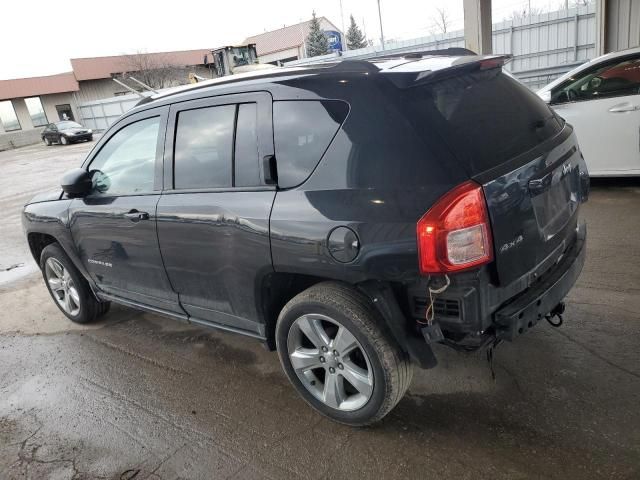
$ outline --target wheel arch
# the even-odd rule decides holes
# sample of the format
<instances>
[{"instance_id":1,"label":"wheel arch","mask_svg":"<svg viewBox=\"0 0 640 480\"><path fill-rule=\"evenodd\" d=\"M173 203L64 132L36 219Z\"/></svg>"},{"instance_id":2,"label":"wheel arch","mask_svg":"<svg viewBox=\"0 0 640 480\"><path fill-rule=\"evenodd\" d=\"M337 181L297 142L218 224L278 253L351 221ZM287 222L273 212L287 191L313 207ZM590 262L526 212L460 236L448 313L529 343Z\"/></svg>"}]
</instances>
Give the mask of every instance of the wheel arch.
<instances>
[{"instance_id":1,"label":"wheel arch","mask_svg":"<svg viewBox=\"0 0 640 480\"><path fill-rule=\"evenodd\" d=\"M275 328L278 317L284 306L295 296L310 287L314 285L330 279L309 275L295 273L281 272L273 272L263 277L257 286L256 298L265 326L266 346L272 351L276 350L275 335Z\"/></svg>"},{"instance_id":2,"label":"wheel arch","mask_svg":"<svg viewBox=\"0 0 640 480\"><path fill-rule=\"evenodd\" d=\"M419 336L411 330L407 316L403 311L398 300L397 293L389 282L370 281L354 284L334 279L292 273L274 272L264 278L258 294L261 304L265 328L266 343L270 350L275 350L275 329L278 317L284 306L293 298L300 293L316 284L329 281L342 284L365 294L382 317L390 332L402 349L408 353L414 363L425 369L432 368L437 365L437 360L430 346Z\"/></svg>"},{"instance_id":3,"label":"wheel arch","mask_svg":"<svg viewBox=\"0 0 640 480\"><path fill-rule=\"evenodd\" d=\"M29 232L27 235L28 244L32 255L36 263L40 266L40 258L43 250L49 245L53 243L57 243L60 244L56 238L50 234L38 232Z\"/></svg>"}]
</instances>

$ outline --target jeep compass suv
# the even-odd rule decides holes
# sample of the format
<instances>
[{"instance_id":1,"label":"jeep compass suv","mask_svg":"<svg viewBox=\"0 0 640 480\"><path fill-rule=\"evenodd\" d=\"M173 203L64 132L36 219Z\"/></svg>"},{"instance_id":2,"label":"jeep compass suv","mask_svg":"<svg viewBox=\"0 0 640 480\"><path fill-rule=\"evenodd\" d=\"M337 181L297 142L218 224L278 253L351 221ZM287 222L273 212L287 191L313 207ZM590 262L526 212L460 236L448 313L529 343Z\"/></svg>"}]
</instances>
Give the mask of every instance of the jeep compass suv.
<instances>
[{"instance_id":1,"label":"jeep compass suv","mask_svg":"<svg viewBox=\"0 0 640 480\"><path fill-rule=\"evenodd\" d=\"M286 375L303 398L321 413L344 424L363 425L378 421L396 405L410 384L413 365L429 369L437 363L431 347L435 341L467 352L514 339L550 313L557 312L580 272L585 259L585 227L578 221L579 207L588 195L588 174L571 127L521 84L502 72L503 57L441 51L368 61L357 61L270 70L218 79L147 98L113 124L88 155L81 168L65 174L61 191L33 199L24 209L23 222L29 245L55 303L72 322L89 322L106 312L111 301L189 322L255 337L277 351Z\"/></svg>"}]
</instances>

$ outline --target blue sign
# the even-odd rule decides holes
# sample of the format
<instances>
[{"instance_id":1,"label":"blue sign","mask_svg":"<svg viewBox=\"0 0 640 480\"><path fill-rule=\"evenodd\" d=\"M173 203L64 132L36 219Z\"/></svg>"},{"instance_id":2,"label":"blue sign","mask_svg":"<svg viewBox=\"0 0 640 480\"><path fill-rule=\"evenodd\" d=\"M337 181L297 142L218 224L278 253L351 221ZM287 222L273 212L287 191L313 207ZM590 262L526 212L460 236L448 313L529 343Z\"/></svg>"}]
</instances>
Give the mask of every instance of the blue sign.
<instances>
[{"instance_id":1,"label":"blue sign","mask_svg":"<svg viewBox=\"0 0 640 480\"><path fill-rule=\"evenodd\" d=\"M338 51L342 51L342 40L341 33L337 31L324 31L324 33L327 38L329 45L329 49L331 52Z\"/></svg>"}]
</instances>

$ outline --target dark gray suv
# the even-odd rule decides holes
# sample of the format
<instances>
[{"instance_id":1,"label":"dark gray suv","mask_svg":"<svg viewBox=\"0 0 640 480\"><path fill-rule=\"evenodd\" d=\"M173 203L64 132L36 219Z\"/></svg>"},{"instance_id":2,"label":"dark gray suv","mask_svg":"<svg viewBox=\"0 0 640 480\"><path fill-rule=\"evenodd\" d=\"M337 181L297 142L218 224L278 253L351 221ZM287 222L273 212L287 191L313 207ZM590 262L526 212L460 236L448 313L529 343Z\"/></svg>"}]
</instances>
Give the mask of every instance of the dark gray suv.
<instances>
[{"instance_id":1,"label":"dark gray suv","mask_svg":"<svg viewBox=\"0 0 640 480\"><path fill-rule=\"evenodd\" d=\"M413 365L429 369L437 363L431 347L436 342L470 352L516 338L546 316L561 312L563 299L581 271L585 255L585 228L578 220L579 207L588 195L588 174L571 127L526 88L502 72L503 57L470 55L465 52L429 52L401 57L272 70L218 79L149 98L119 119L97 143L80 169L71 171L62 179L62 190L36 198L24 208L23 223L31 250L54 301L71 321L86 323L105 313L111 301L189 322L255 337L278 351L285 373L304 399L321 413L349 425L366 425L383 418L400 400L411 382Z\"/></svg>"}]
</instances>

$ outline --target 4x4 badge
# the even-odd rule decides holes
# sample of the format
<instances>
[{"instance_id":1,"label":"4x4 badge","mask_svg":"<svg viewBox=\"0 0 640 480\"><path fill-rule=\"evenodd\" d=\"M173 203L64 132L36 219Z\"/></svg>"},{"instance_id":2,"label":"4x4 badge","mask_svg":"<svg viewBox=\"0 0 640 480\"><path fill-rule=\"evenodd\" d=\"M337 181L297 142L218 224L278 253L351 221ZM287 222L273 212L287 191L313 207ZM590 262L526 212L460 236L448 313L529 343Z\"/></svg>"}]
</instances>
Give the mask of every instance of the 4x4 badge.
<instances>
[{"instance_id":1,"label":"4x4 badge","mask_svg":"<svg viewBox=\"0 0 640 480\"><path fill-rule=\"evenodd\" d=\"M516 246L521 243L524 239L522 235L520 235L513 240L502 245L499 250L500 253L503 253Z\"/></svg>"}]
</instances>

